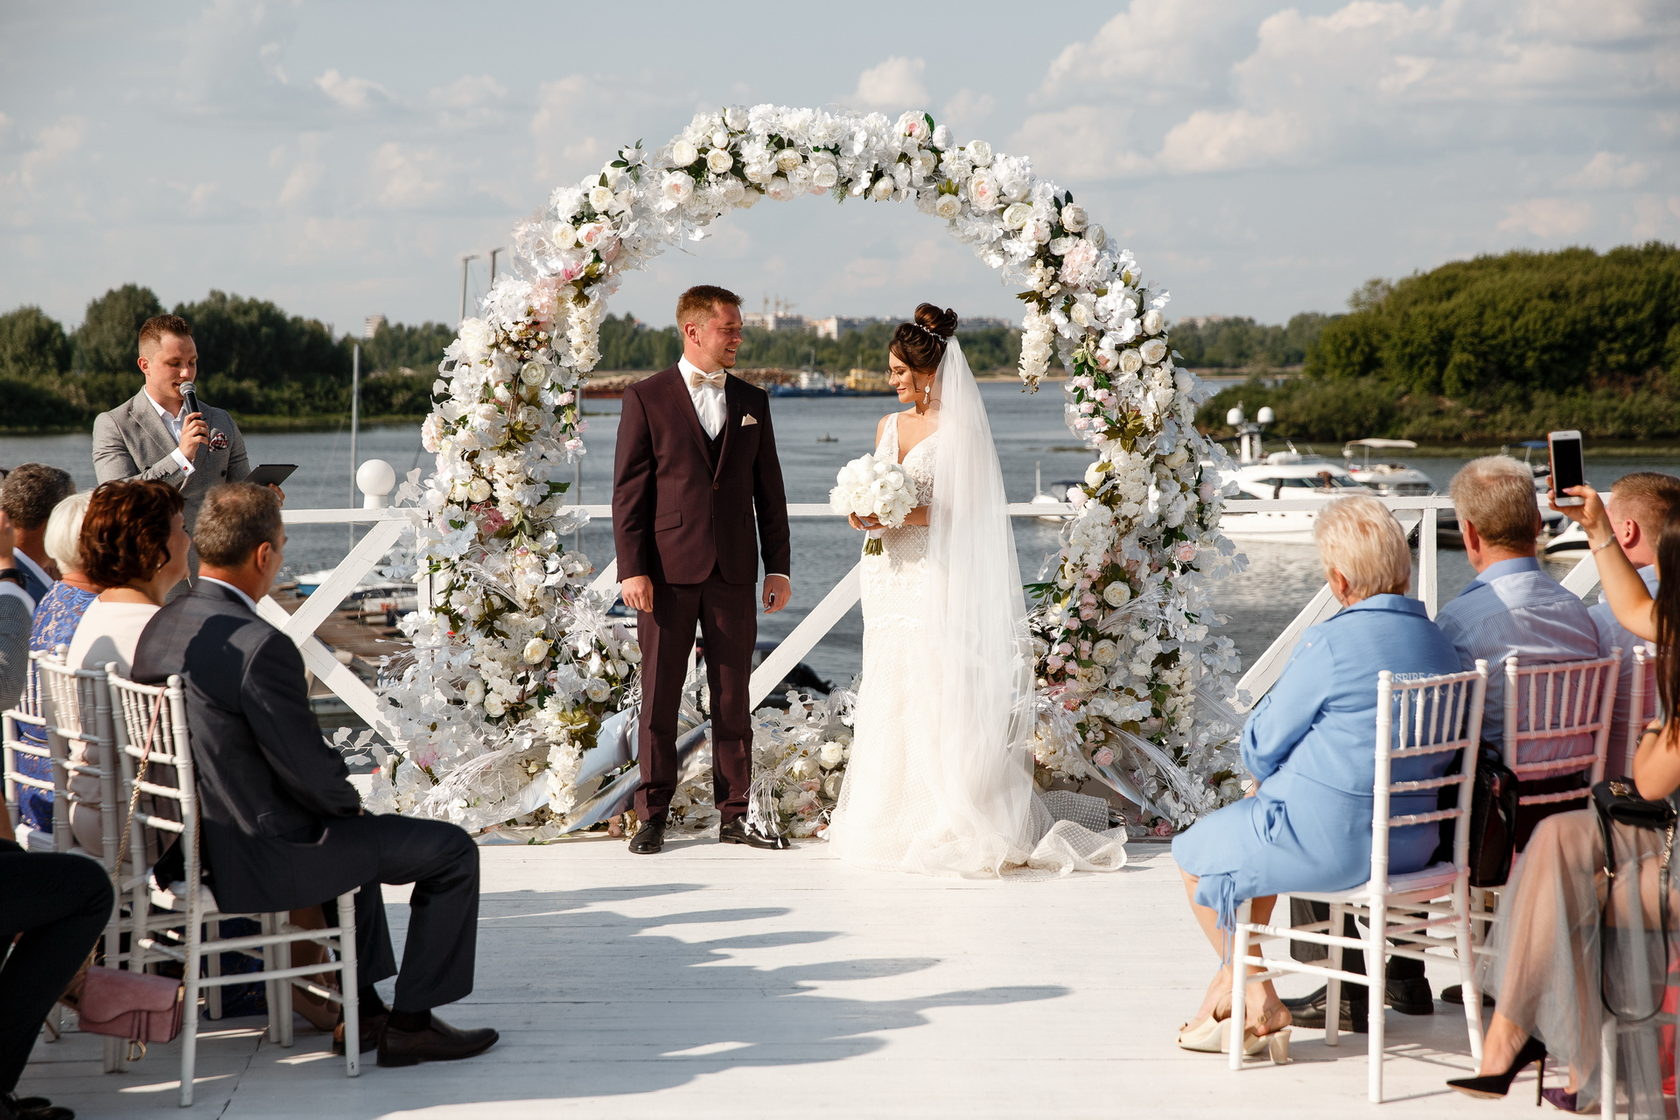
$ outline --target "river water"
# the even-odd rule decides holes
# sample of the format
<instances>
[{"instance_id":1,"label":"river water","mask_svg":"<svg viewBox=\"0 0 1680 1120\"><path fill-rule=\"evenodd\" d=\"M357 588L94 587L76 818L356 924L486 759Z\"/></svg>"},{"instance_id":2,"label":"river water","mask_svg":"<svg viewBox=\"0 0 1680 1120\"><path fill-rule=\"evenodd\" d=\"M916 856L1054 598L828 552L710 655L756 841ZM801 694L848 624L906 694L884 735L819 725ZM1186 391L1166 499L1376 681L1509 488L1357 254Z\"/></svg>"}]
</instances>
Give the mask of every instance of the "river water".
<instances>
[{"instance_id":1,"label":"river water","mask_svg":"<svg viewBox=\"0 0 1680 1120\"><path fill-rule=\"evenodd\" d=\"M864 398L778 398L772 403L777 442L790 503L824 503L839 465L871 448L878 417L897 406L892 397ZM1035 467L1045 484L1080 478L1091 456L1063 425L1061 389L1051 384L1035 395L1003 382L983 385L1009 499L1027 502L1034 494ZM1215 596L1226 621L1221 630L1235 640L1245 665L1260 653L1322 583L1316 552L1312 544L1242 543L1249 568L1223 581ZM333 431L248 435L251 463L297 463L299 469L284 486L290 508L341 508L352 502L348 423ZM856 560L861 539L840 518L793 520L794 605L775 616L761 617L760 638L778 639L787 633ZM581 500L586 503L608 503L619 401L591 401L587 409L586 454L581 465ZM0 437L0 466L38 460L68 469L81 487L94 483L88 435ZM857 671L861 645L861 616L855 607L806 658L822 677L845 682ZM331 526L298 526L289 531L288 568L294 573L334 566L350 545L350 530ZM367 429L359 435L358 456L388 460L403 477L411 468L429 468L416 425ZM1015 529L1023 579L1035 578L1058 547L1058 527L1016 518ZM1644 469L1677 471L1677 461L1620 457L1595 462L1588 444L1587 479L1602 489L1626 472ZM1462 553L1443 549L1439 557L1442 598L1456 593L1472 575ZM582 545L599 566L611 558L611 527L603 521L582 531ZM1465 458L1414 456L1408 461L1428 473L1442 491ZM1554 574L1561 575L1575 560L1555 562Z\"/></svg>"}]
</instances>

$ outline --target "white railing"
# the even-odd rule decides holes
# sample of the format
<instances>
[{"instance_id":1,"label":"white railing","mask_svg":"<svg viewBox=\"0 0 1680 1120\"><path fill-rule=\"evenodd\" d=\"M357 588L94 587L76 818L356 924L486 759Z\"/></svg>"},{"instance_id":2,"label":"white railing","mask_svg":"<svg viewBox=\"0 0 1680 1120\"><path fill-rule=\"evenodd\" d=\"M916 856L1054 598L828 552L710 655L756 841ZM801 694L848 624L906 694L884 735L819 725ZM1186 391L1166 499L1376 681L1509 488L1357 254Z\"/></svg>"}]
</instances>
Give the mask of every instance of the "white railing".
<instances>
[{"instance_id":1,"label":"white railing","mask_svg":"<svg viewBox=\"0 0 1680 1120\"><path fill-rule=\"evenodd\" d=\"M315 630L378 563L423 511L407 508L286 510L283 518L288 525L372 523L372 527L301 606L290 614L268 597L260 605L261 613L297 644L309 669L380 736L394 742L394 731L381 712L377 694L313 635ZM753 709L860 599L859 567L854 564L752 674L749 695ZM1418 597L1435 616L1439 595L1437 533L1443 515L1452 517L1451 502L1445 495L1383 498L1409 532L1418 525ZM1302 632L1340 609L1326 585L1320 588L1238 681L1238 694L1256 703L1276 680ZM1321 509L1322 501L1308 499L1228 500L1224 508L1233 514ZM1561 582L1582 597L1597 585L1597 569L1589 553ZM1007 509L1012 518L1072 513L1069 504L1013 503ZM790 504L789 518L835 517L826 504ZM616 561L608 561L592 583L594 590L616 587ZM610 505L581 505L591 519L611 520ZM383 496L370 493L370 503Z\"/></svg>"}]
</instances>

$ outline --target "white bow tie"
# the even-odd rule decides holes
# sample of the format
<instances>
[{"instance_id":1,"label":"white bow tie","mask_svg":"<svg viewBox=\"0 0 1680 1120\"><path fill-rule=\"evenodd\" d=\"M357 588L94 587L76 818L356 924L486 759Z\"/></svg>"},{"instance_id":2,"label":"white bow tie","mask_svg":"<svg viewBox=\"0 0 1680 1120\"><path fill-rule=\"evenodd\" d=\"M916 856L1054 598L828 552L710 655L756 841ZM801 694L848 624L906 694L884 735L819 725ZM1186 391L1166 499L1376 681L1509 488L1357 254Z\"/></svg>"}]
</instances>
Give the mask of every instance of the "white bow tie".
<instances>
[{"instance_id":1,"label":"white bow tie","mask_svg":"<svg viewBox=\"0 0 1680 1120\"><path fill-rule=\"evenodd\" d=\"M693 387L707 386L720 389L724 387L728 371L720 370L714 373L709 374L696 371L690 374L689 384Z\"/></svg>"}]
</instances>

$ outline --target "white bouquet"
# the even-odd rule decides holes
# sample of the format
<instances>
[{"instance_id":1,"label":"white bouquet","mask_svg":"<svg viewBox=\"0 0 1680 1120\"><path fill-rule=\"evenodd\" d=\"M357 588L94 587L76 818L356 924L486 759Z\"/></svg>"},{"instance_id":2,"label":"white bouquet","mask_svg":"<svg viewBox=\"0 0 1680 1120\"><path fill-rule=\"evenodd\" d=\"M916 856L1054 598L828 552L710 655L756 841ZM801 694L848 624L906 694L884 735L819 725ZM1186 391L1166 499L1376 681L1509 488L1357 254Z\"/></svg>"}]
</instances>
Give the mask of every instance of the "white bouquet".
<instances>
[{"instance_id":1,"label":"white bouquet","mask_svg":"<svg viewBox=\"0 0 1680 1120\"><path fill-rule=\"evenodd\" d=\"M837 514L877 518L882 527L895 528L902 526L915 505L914 489L902 467L891 458L866 454L842 466L829 499L831 508ZM863 551L871 556L881 554L883 550L879 529L871 529Z\"/></svg>"}]
</instances>

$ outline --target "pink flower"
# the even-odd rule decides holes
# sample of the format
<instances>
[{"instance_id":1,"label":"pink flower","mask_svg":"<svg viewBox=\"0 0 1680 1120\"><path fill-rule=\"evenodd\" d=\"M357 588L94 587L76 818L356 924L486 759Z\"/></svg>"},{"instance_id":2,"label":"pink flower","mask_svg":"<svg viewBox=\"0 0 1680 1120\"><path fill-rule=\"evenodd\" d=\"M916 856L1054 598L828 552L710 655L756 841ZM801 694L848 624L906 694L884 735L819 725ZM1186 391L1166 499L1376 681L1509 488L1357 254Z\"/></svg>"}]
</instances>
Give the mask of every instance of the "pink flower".
<instances>
[{"instance_id":1,"label":"pink flower","mask_svg":"<svg viewBox=\"0 0 1680 1120\"><path fill-rule=\"evenodd\" d=\"M1114 752L1109 748L1105 746L1100 748L1092 754L1092 761L1095 765L1102 766L1109 766L1114 760Z\"/></svg>"},{"instance_id":2,"label":"pink flower","mask_svg":"<svg viewBox=\"0 0 1680 1120\"><path fill-rule=\"evenodd\" d=\"M1197 554L1197 547L1193 542L1185 541L1178 545L1175 552L1175 557L1180 563L1187 564L1193 561Z\"/></svg>"},{"instance_id":3,"label":"pink flower","mask_svg":"<svg viewBox=\"0 0 1680 1120\"><path fill-rule=\"evenodd\" d=\"M1047 668L1053 671L1061 669L1064 663L1063 657L1053 654L1046 659L1046 664Z\"/></svg>"},{"instance_id":4,"label":"pink flower","mask_svg":"<svg viewBox=\"0 0 1680 1120\"><path fill-rule=\"evenodd\" d=\"M1175 831L1173 824L1165 818L1162 818L1157 820L1151 831L1154 836L1161 838L1167 838L1173 836Z\"/></svg>"}]
</instances>

